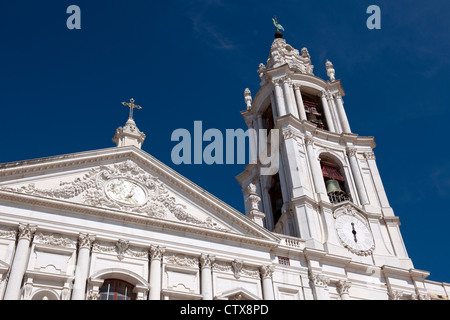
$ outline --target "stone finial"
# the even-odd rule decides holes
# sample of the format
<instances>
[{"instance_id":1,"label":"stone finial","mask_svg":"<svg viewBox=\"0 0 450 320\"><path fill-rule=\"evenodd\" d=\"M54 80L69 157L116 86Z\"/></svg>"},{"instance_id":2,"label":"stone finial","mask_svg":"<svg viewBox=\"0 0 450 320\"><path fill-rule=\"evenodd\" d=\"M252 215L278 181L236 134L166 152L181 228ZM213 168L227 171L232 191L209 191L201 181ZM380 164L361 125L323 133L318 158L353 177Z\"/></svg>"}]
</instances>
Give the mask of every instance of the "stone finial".
<instances>
[{"instance_id":1,"label":"stone finial","mask_svg":"<svg viewBox=\"0 0 450 320\"><path fill-rule=\"evenodd\" d=\"M246 87L244 94L245 98L245 102L247 106L247 110L250 110L251 108L252 102L252 98L251 91L247 88Z\"/></svg>"},{"instance_id":2,"label":"stone finial","mask_svg":"<svg viewBox=\"0 0 450 320\"><path fill-rule=\"evenodd\" d=\"M256 185L252 183L251 183L247 186L247 190L248 195L246 199L246 203L248 204L249 210L248 217L256 223L261 226L263 226L264 222L265 214L259 210L259 206L261 201L261 199L257 194Z\"/></svg>"},{"instance_id":3,"label":"stone finial","mask_svg":"<svg viewBox=\"0 0 450 320\"><path fill-rule=\"evenodd\" d=\"M146 135L137 128L135 121L131 118L129 118L124 127L119 127L116 132L113 138L113 142L116 143L116 147L134 146L140 149L146 137Z\"/></svg>"},{"instance_id":4,"label":"stone finial","mask_svg":"<svg viewBox=\"0 0 450 320\"><path fill-rule=\"evenodd\" d=\"M331 61L327 60L326 63L326 68L328 77L329 75L330 81L335 81L335 70Z\"/></svg>"},{"instance_id":5,"label":"stone finial","mask_svg":"<svg viewBox=\"0 0 450 320\"><path fill-rule=\"evenodd\" d=\"M124 127L117 128L114 136L113 141L116 145L118 147L130 146L134 146L140 149L146 137L146 135L138 129L135 122L133 118L133 109L141 110L142 108L141 106L134 104L135 100L131 98L129 103L123 102L121 104L129 108L130 108L129 118Z\"/></svg>"}]
</instances>

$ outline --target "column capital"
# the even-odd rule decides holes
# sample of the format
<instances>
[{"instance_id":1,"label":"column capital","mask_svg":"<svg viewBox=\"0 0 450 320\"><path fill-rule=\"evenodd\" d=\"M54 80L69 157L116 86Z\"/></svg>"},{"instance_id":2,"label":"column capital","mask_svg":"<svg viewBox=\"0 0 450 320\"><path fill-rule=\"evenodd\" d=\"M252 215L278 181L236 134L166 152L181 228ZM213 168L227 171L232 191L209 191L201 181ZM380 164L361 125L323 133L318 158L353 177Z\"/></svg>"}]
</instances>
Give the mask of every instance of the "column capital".
<instances>
[{"instance_id":1,"label":"column capital","mask_svg":"<svg viewBox=\"0 0 450 320\"><path fill-rule=\"evenodd\" d=\"M330 282L329 278L326 277L320 274L315 274L309 273L309 279L311 283L312 283L314 287L319 287L327 289Z\"/></svg>"},{"instance_id":2,"label":"column capital","mask_svg":"<svg viewBox=\"0 0 450 320\"><path fill-rule=\"evenodd\" d=\"M215 256L202 253L199 260L200 261L200 265L202 270L205 268L211 268L213 263L215 260Z\"/></svg>"},{"instance_id":3,"label":"column capital","mask_svg":"<svg viewBox=\"0 0 450 320\"><path fill-rule=\"evenodd\" d=\"M353 147L347 147L346 152L349 157L356 157L357 149Z\"/></svg>"},{"instance_id":4,"label":"column capital","mask_svg":"<svg viewBox=\"0 0 450 320\"><path fill-rule=\"evenodd\" d=\"M305 143L308 147L309 145L313 146L315 141L314 142L314 138L312 136L306 135L304 138Z\"/></svg>"},{"instance_id":5,"label":"column capital","mask_svg":"<svg viewBox=\"0 0 450 320\"><path fill-rule=\"evenodd\" d=\"M83 248L87 248L90 250L95 240L95 236L84 233L80 233L78 240L78 244L80 249Z\"/></svg>"},{"instance_id":6,"label":"column capital","mask_svg":"<svg viewBox=\"0 0 450 320\"><path fill-rule=\"evenodd\" d=\"M29 241L31 241L33 238L35 231L36 233L37 227L38 226L28 224L24 224L20 223L18 229L18 239L25 239Z\"/></svg>"},{"instance_id":7,"label":"column capital","mask_svg":"<svg viewBox=\"0 0 450 320\"><path fill-rule=\"evenodd\" d=\"M269 278L271 279L274 271L276 271L275 270L274 266L270 265L263 265L259 268L261 275L261 277L263 280Z\"/></svg>"},{"instance_id":8,"label":"column capital","mask_svg":"<svg viewBox=\"0 0 450 320\"><path fill-rule=\"evenodd\" d=\"M341 295L345 294L349 294L349 290L351 286L351 284L349 281L343 280L339 280L336 284L337 290L338 288L338 294Z\"/></svg>"},{"instance_id":9,"label":"column capital","mask_svg":"<svg viewBox=\"0 0 450 320\"><path fill-rule=\"evenodd\" d=\"M165 247L161 247L156 245L152 245L149 250L150 255L150 259L153 260L161 260L163 255L165 251Z\"/></svg>"},{"instance_id":10,"label":"column capital","mask_svg":"<svg viewBox=\"0 0 450 320\"><path fill-rule=\"evenodd\" d=\"M276 79L272 79L272 84L277 87L281 86L281 85L284 81L284 79L282 78L278 78Z\"/></svg>"},{"instance_id":11,"label":"column capital","mask_svg":"<svg viewBox=\"0 0 450 320\"><path fill-rule=\"evenodd\" d=\"M373 151L369 152L365 152L364 155L367 160L374 160L376 159L375 155Z\"/></svg>"}]
</instances>

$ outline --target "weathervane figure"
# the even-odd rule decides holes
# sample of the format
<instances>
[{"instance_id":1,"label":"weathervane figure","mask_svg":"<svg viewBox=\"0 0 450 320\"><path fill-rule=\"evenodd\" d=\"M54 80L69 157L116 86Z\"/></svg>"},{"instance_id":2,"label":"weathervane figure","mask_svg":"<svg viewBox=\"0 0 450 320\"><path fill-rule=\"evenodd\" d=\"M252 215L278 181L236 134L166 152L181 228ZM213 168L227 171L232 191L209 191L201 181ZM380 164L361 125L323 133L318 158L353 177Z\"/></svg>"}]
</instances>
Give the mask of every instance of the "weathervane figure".
<instances>
[{"instance_id":1,"label":"weathervane figure","mask_svg":"<svg viewBox=\"0 0 450 320\"><path fill-rule=\"evenodd\" d=\"M123 105L129 107L130 109L129 119L133 119L133 109L138 109L138 110L142 109L142 107L134 104L135 100L132 98L131 100L130 98L130 103L122 102Z\"/></svg>"},{"instance_id":2,"label":"weathervane figure","mask_svg":"<svg viewBox=\"0 0 450 320\"><path fill-rule=\"evenodd\" d=\"M283 25L278 24L276 16L272 19L275 26L277 30L277 32L280 30L285 31L283 27L281 26Z\"/></svg>"}]
</instances>

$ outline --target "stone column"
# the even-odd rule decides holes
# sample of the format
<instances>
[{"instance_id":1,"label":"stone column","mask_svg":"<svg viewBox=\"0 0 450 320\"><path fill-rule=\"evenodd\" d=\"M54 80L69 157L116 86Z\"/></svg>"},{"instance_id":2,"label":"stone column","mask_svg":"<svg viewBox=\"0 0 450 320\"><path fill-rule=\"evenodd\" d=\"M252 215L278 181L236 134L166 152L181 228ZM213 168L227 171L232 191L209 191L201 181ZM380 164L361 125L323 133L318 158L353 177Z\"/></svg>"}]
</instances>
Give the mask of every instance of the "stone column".
<instances>
[{"instance_id":1,"label":"stone column","mask_svg":"<svg viewBox=\"0 0 450 320\"><path fill-rule=\"evenodd\" d=\"M285 99L286 111L286 112L298 117L298 113L296 109L293 104L293 100L291 94L290 83L289 85L290 79L285 78L283 82L283 91Z\"/></svg>"},{"instance_id":2,"label":"stone column","mask_svg":"<svg viewBox=\"0 0 450 320\"><path fill-rule=\"evenodd\" d=\"M320 196L320 200L324 201L329 202L324 181L322 172L319 161L316 155L313 147L314 139L310 136L306 136L305 141L307 153L311 168L314 187L316 192Z\"/></svg>"},{"instance_id":3,"label":"stone column","mask_svg":"<svg viewBox=\"0 0 450 320\"><path fill-rule=\"evenodd\" d=\"M361 172L359 167L357 158L356 157L356 148L350 147L348 148L347 149L347 154L349 158L351 168L355 182L360 201L361 205L364 205L369 204L368 198L366 192Z\"/></svg>"},{"instance_id":4,"label":"stone column","mask_svg":"<svg viewBox=\"0 0 450 320\"><path fill-rule=\"evenodd\" d=\"M207 254L202 254L200 258L201 272L201 292L203 296L203 300L213 300L212 281L212 265L215 259L215 257Z\"/></svg>"},{"instance_id":5,"label":"stone column","mask_svg":"<svg viewBox=\"0 0 450 320\"><path fill-rule=\"evenodd\" d=\"M283 91L280 85L280 80L274 80L273 83L275 87L275 99L277 106L277 113L279 116L283 116L287 114L286 108L284 100Z\"/></svg>"},{"instance_id":6,"label":"stone column","mask_svg":"<svg viewBox=\"0 0 450 320\"><path fill-rule=\"evenodd\" d=\"M336 285L338 292L338 293L341 298L341 300L348 300L350 299L349 294L349 290L351 286L350 282L343 280L339 280Z\"/></svg>"},{"instance_id":7,"label":"stone column","mask_svg":"<svg viewBox=\"0 0 450 320\"><path fill-rule=\"evenodd\" d=\"M303 101L300 88L301 87L299 84L295 84L294 86L295 90L295 94L297 102L298 111L300 120L307 120L307 117Z\"/></svg>"},{"instance_id":8,"label":"stone column","mask_svg":"<svg viewBox=\"0 0 450 320\"><path fill-rule=\"evenodd\" d=\"M262 282L263 296L264 300L274 300L274 291L272 277L274 271L274 267L270 265L264 265L260 267L260 270Z\"/></svg>"},{"instance_id":9,"label":"stone column","mask_svg":"<svg viewBox=\"0 0 450 320\"><path fill-rule=\"evenodd\" d=\"M288 95L290 100L290 104L291 112L294 116L295 117L299 119L299 113L294 90L294 86L291 79L289 79L287 80L288 88Z\"/></svg>"},{"instance_id":10,"label":"stone column","mask_svg":"<svg viewBox=\"0 0 450 320\"><path fill-rule=\"evenodd\" d=\"M323 91L318 95L320 95L322 103L322 105L325 116L329 131L334 132L336 132L330 110L326 97L326 93L327 92Z\"/></svg>"},{"instance_id":11,"label":"stone column","mask_svg":"<svg viewBox=\"0 0 450 320\"><path fill-rule=\"evenodd\" d=\"M29 248L35 232L37 228L31 225L20 224L18 228L18 241L13 261L10 267L11 272L10 273L4 297L4 300L20 300L21 288L22 283L24 275L26 270L29 257Z\"/></svg>"},{"instance_id":12,"label":"stone column","mask_svg":"<svg viewBox=\"0 0 450 320\"><path fill-rule=\"evenodd\" d=\"M95 240L94 236L83 233L79 235L78 243L79 247L78 252L78 257L76 269L73 289L72 294L72 300L86 300L86 286L88 277L90 260L90 256L92 245Z\"/></svg>"},{"instance_id":13,"label":"stone column","mask_svg":"<svg viewBox=\"0 0 450 320\"><path fill-rule=\"evenodd\" d=\"M351 129L350 128L348 119L343 105L343 101L341 96L339 92L335 97L336 101L337 109L338 115L339 113L340 122L342 126L344 134L345 133L351 133Z\"/></svg>"},{"instance_id":14,"label":"stone column","mask_svg":"<svg viewBox=\"0 0 450 320\"><path fill-rule=\"evenodd\" d=\"M165 248L157 246L151 246L150 251L150 257L151 261L150 266L150 281L149 279L150 287L149 300L161 300L161 263L163 256L164 251L165 253Z\"/></svg>"},{"instance_id":15,"label":"stone column","mask_svg":"<svg viewBox=\"0 0 450 320\"><path fill-rule=\"evenodd\" d=\"M338 133L342 133L342 125L341 127L339 116L337 112L337 109L335 101L333 95L328 91L326 96L329 108L330 111L332 116L333 122L333 124L335 128L335 132Z\"/></svg>"},{"instance_id":16,"label":"stone column","mask_svg":"<svg viewBox=\"0 0 450 320\"><path fill-rule=\"evenodd\" d=\"M276 106L275 98L273 92L270 94L270 98L272 110L274 122L275 122L275 121L278 116L278 114Z\"/></svg>"}]
</instances>

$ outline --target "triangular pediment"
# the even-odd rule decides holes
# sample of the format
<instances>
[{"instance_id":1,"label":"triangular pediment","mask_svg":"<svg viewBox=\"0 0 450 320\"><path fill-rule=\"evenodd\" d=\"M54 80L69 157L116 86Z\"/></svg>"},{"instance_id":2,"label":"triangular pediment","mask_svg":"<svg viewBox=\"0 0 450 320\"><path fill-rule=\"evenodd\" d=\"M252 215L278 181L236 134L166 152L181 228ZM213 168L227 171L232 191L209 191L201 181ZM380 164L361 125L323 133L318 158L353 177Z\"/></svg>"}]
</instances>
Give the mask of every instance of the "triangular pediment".
<instances>
[{"instance_id":1,"label":"triangular pediment","mask_svg":"<svg viewBox=\"0 0 450 320\"><path fill-rule=\"evenodd\" d=\"M223 292L220 295L215 297L216 300L260 300L262 299L244 288L240 287Z\"/></svg>"},{"instance_id":2,"label":"triangular pediment","mask_svg":"<svg viewBox=\"0 0 450 320\"><path fill-rule=\"evenodd\" d=\"M67 210L113 216L119 219L147 220L152 221L151 225L163 226L167 228L183 229L201 232L201 230L247 238L252 238L272 242L278 240L271 233L255 224L249 219L143 151L134 147L123 147L41 159L0 165L0 198L30 203L34 205L65 207Z\"/></svg>"}]
</instances>

